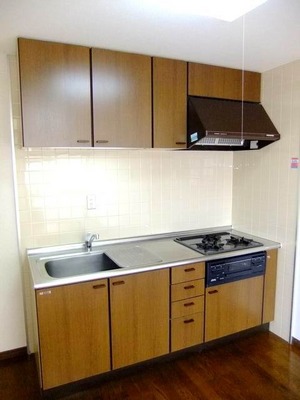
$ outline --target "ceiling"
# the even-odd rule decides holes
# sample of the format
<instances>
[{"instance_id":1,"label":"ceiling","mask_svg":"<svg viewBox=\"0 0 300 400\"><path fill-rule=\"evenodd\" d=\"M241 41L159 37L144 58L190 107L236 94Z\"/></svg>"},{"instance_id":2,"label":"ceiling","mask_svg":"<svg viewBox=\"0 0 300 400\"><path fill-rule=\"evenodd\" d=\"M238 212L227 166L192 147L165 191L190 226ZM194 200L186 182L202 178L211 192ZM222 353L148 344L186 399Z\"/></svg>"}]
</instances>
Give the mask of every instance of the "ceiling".
<instances>
[{"instance_id":1,"label":"ceiling","mask_svg":"<svg viewBox=\"0 0 300 400\"><path fill-rule=\"evenodd\" d=\"M77 44L93 47L105 48L205 63L262 72L293 61L300 59L300 0L269 0L243 17L231 22L219 21L211 18L176 14L170 11L151 9L148 5L149 1L140 0L0 0L0 51L9 54L16 54L16 37L23 37Z\"/></svg>"}]
</instances>

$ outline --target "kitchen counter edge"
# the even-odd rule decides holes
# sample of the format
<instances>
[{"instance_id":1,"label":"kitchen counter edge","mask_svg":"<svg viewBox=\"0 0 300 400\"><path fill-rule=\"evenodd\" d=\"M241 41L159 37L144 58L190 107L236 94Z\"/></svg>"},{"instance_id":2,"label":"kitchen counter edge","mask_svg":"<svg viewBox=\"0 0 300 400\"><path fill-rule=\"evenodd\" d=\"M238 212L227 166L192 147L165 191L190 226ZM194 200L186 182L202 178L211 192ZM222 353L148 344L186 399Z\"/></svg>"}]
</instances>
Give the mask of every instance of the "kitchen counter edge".
<instances>
[{"instance_id":1,"label":"kitchen counter edge","mask_svg":"<svg viewBox=\"0 0 300 400\"><path fill-rule=\"evenodd\" d=\"M71 245L29 249L27 251L30 272L34 290L85 282L150 271L202 262L214 259L221 259L261 251L265 251L282 247L280 243L238 231L227 226L201 230L194 230L138 237L94 242L92 253L102 252L114 248L130 248L130 246L140 246L158 255L162 261L156 264L140 266L130 266L108 271L97 272L90 274L80 275L64 278L53 278L48 275L41 260L50 259L55 257L85 254L86 252L82 243ZM250 238L263 243L263 246L253 249L253 248L207 256L201 254L178 243L174 242L175 237L216 232L222 231L227 231L233 234Z\"/></svg>"}]
</instances>

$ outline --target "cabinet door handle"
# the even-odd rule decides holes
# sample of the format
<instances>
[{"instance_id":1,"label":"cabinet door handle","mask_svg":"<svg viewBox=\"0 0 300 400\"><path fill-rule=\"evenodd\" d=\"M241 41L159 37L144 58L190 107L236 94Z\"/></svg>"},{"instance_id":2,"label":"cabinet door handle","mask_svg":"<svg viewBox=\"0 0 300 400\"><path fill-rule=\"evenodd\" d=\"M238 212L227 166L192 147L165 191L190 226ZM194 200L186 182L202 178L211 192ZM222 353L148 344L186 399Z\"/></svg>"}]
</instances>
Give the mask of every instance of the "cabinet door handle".
<instances>
[{"instance_id":1,"label":"cabinet door handle","mask_svg":"<svg viewBox=\"0 0 300 400\"><path fill-rule=\"evenodd\" d=\"M187 324L195 322L194 321L194 319L188 319L190 320L185 320L184 323Z\"/></svg>"},{"instance_id":2,"label":"cabinet door handle","mask_svg":"<svg viewBox=\"0 0 300 400\"><path fill-rule=\"evenodd\" d=\"M189 268L184 269L185 272L190 272L195 271L195 268L193 267Z\"/></svg>"},{"instance_id":3,"label":"cabinet door handle","mask_svg":"<svg viewBox=\"0 0 300 400\"><path fill-rule=\"evenodd\" d=\"M90 143L90 141L88 140L79 140L81 139L77 140L77 143Z\"/></svg>"},{"instance_id":4,"label":"cabinet door handle","mask_svg":"<svg viewBox=\"0 0 300 400\"><path fill-rule=\"evenodd\" d=\"M195 305L195 303L193 302L188 302L190 303L186 303L185 302L184 307L189 307Z\"/></svg>"},{"instance_id":5,"label":"cabinet door handle","mask_svg":"<svg viewBox=\"0 0 300 400\"><path fill-rule=\"evenodd\" d=\"M212 290L207 292L209 293L207 294L213 294L218 293L218 290Z\"/></svg>"},{"instance_id":6,"label":"cabinet door handle","mask_svg":"<svg viewBox=\"0 0 300 400\"><path fill-rule=\"evenodd\" d=\"M177 140L176 145L185 145L186 143L187 142L178 141Z\"/></svg>"},{"instance_id":7,"label":"cabinet door handle","mask_svg":"<svg viewBox=\"0 0 300 400\"><path fill-rule=\"evenodd\" d=\"M121 285L125 284L125 281L121 280L123 281L117 281L112 283L113 286Z\"/></svg>"},{"instance_id":8,"label":"cabinet door handle","mask_svg":"<svg viewBox=\"0 0 300 400\"><path fill-rule=\"evenodd\" d=\"M185 286L184 289L186 290L193 289L196 287L193 285L188 285L190 286Z\"/></svg>"},{"instance_id":9,"label":"cabinet door handle","mask_svg":"<svg viewBox=\"0 0 300 400\"><path fill-rule=\"evenodd\" d=\"M107 140L96 140L96 143L99 144L105 144L110 142Z\"/></svg>"},{"instance_id":10,"label":"cabinet door handle","mask_svg":"<svg viewBox=\"0 0 300 400\"><path fill-rule=\"evenodd\" d=\"M107 286L104 284L95 284L97 285L93 285L93 289L97 289L104 288Z\"/></svg>"}]
</instances>

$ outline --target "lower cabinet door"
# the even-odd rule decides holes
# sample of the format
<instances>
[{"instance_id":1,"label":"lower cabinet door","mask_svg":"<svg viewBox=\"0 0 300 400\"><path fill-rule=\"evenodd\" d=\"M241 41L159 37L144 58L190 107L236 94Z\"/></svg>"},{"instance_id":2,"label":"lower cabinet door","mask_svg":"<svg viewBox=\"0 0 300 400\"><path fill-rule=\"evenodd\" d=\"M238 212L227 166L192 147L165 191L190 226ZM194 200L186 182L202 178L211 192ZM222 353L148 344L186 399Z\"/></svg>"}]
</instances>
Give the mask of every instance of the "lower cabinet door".
<instances>
[{"instance_id":1,"label":"lower cabinet door","mask_svg":"<svg viewBox=\"0 0 300 400\"><path fill-rule=\"evenodd\" d=\"M163 269L161 270L134 274L110 279L111 320L112 342L112 361L113 369L119 368L150 359L169 353L169 269Z\"/></svg>"},{"instance_id":2,"label":"lower cabinet door","mask_svg":"<svg viewBox=\"0 0 300 400\"><path fill-rule=\"evenodd\" d=\"M204 320L203 312L194 314L188 316L177 318L171 320L171 352L179 350L199 344L203 343L203 318Z\"/></svg>"},{"instance_id":3,"label":"lower cabinet door","mask_svg":"<svg viewBox=\"0 0 300 400\"><path fill-rule=\"evenodd\" d=\"M206 288L205 315L205 341L209 341L260 325L262 321L263 287L263 276L260 276L251 278L212 287Z\"/></svg>"},{"instance_id":4,"label":"lower cabinet door","mask_svg":"<svg viewBox=\"0 0 300 400\"><path fill-rule=\"evenodd\" d=\"M110 370L109 318L108 311L108 284L106 279L95 281L37 290L36 297L38 324L41 383L44 390L102 373Z\"/></svg>"}]
</instances>

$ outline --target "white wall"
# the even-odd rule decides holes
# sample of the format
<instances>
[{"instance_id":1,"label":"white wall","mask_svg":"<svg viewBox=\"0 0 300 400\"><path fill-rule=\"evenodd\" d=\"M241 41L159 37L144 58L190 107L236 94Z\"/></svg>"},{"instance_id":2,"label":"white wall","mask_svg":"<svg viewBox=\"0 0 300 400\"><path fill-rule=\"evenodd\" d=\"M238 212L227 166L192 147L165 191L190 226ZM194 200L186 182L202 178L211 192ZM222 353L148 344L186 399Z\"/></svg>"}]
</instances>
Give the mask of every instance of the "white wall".
<instances>
[{"instance_id":1,"label":"white wall","mask_svg":"<svg viewBox=\"0 0 300 400\"><path fill-rule=\"evenodd\" d=\"M22 289L21 276L18 247L13 180L13 164L11 140L11 133L12 129L11 118L10 93L10 82L7 55L0 53L0 85L1 89L0 94L0 251L1 257L0 270L0 352L26 346Z\"/></svg>"},{"instance_id":2,"label":"white wall","mask_svg":"<svg viewBox=\"0 0 300 400\"><path fill-rule=\"evenodd\" d=\"M272 331L286 340L289 340L291 319L295 251L298 208L297 193L299 170L290 167L292 157L299 157L300 127L300 60L267 72L262 75L262 103L271 117L281 135L281 140L257 152L234 153L233 189L233 224L234 228L273 240L281 242L283 247L279 251L277 285L275 319L271 326Z\"/></svg>"},{"instance_id":3,"label":"white wall","mask_svg":"<svg viewBox=\"0 0 300 400\"><path fill-rule=\"evenodd\" d=\"M295 265L294 288L293 304L292 323L292 329L291 336L299 341L300 341L300 233L300 219L298 213L298 221L297 238L296 261ZM298 204L298 208L300 211L300 204Z\"/></svg>"}]
</instances>

